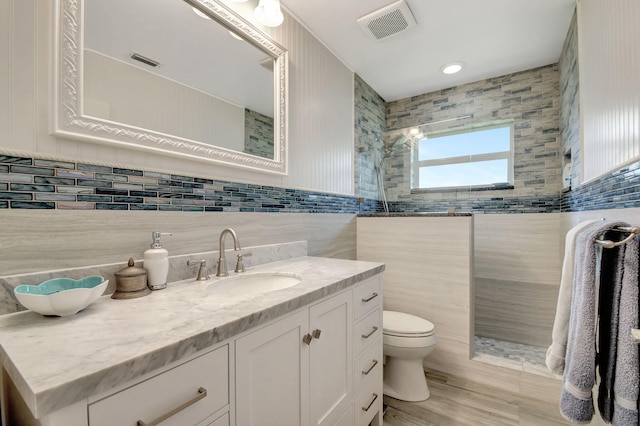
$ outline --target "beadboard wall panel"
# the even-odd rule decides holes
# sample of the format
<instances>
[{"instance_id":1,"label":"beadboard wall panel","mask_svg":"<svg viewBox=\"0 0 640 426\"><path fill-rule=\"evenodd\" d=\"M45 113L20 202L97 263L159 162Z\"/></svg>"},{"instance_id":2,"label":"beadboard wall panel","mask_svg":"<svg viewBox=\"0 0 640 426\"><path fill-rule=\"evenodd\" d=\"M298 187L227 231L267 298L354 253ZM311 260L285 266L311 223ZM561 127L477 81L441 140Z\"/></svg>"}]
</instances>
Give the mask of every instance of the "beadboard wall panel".
<instances>
[{"instance_id":1,"label":"beadboard wall panel","mask_svg":"<svg viewBox=\"0 0 640 426\"><path fill-rule=\"evenodd\" d=\"M638 77L640 70L640 28L637 24L640 20L640 3L636 0L617 0L606 2L594 0L578 0L578 24L580 63L580 89L583 136L583 171L584 181L589 181L627 164L640 159L640 81Z\"/></svg>"},{"instance_id":2,"label":"beadboard wall panel","mask_svg":"<svg viewBox=\"0 0 640 426\"><path fill-rule=\"evenodd\" d=\"M319 42L305 28L285 12L285 24L274 30L264 30L289 51L290 66L289 83L289 176L279 176L181 158L170 157L148 152L74 140L50 135L51 83L54 11L54 1L28 0L5 0L0 7L1 32L5 35L0 42L0 90L7 95L0 98L0 149L7 151L33 152L57 156L61 159L93 161L135 168L151 169L232 181L353 195L353 73Z\"/></svg>"}]
</instances>

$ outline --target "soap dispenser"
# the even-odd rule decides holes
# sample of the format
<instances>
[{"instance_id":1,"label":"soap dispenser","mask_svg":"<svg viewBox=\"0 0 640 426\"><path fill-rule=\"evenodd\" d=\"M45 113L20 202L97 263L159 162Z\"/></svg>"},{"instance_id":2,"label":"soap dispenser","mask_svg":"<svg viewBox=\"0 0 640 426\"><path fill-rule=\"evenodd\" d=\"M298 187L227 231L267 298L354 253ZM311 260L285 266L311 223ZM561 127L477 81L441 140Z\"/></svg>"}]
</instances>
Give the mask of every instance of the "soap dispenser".
<instances>
[{"instance_id":1,"label":"soap dispenser","mask_svg":"<svg viewBox=\"0 0 640 426\"><path fill-rule=\"evenodd\" d=\"M160 240L161 236L171 236L171 233L154 232L152 234L152 239L153 241L149 249L144 252L144 267L148 273L148 287L152 290L158 290L166 288L167 284L167 279L169 267L168 251L162 247Z\"/></svg>"}]
</instances>

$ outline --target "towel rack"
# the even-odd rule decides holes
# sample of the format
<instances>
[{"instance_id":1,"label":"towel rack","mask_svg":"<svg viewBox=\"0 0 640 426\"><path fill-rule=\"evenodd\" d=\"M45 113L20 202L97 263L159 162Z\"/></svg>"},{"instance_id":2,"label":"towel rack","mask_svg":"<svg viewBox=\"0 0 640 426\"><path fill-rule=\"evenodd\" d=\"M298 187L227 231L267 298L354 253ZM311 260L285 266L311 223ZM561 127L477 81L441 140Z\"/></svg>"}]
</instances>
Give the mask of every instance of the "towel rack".
<instances>
[{"instance_id":1,"label":"towel rack","mask_svg":"<svg viewBox=\"0 0 640 426\"><path fill-rule=\"evenodd\" d=\"M625 232L630 233L630 235L624 239L618 242L614 242L610 240L596 240L595 242L605 248L611 248L623 245L630 241L634 238L640 233L640 227L619 227L611 229L614 231Z\"/></svg>"}]
</instances>

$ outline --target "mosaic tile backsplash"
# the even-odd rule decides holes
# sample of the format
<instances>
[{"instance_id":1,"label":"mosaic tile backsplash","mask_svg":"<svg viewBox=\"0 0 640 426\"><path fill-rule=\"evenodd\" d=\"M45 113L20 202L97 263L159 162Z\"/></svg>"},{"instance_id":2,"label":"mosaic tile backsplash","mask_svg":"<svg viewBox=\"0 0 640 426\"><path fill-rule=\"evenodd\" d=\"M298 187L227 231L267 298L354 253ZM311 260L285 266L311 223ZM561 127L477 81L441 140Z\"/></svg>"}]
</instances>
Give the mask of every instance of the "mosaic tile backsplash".
<instances>
[{"instance_id":1,"label":"mosaic tile backsplash","mask_svg":"<svg viewBox=\"0 0 640 426\"><path fill-rule=\"evenodd\" d=\"M119 210L241 212L252 212L359 213L359 206L355 197L344 196L268 186L229 182L179 175L80 163L4 155L0 155L0 209L56 209Z\"/></svg>"}]
</instances>

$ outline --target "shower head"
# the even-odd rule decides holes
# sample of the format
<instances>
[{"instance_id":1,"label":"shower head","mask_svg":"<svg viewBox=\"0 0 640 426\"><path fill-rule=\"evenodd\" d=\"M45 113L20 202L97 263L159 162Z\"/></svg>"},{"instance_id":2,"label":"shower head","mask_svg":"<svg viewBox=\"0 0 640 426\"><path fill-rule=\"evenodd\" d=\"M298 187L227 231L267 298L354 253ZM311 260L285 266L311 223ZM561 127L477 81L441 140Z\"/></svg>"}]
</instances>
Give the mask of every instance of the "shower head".
<instances>
[{"instance_id":1,"label":"shower head","mask_svg":"<svg viewBox=\"0 0 640 426\"><path fill-rule=\"evenodd\" d=\"M385 153L387 156L391 154L395 149L401 146L409 146L413 143L410 139L403 135L400 135L395 141L388 145L384 146Z\"/></svg>"}]
</instances>

